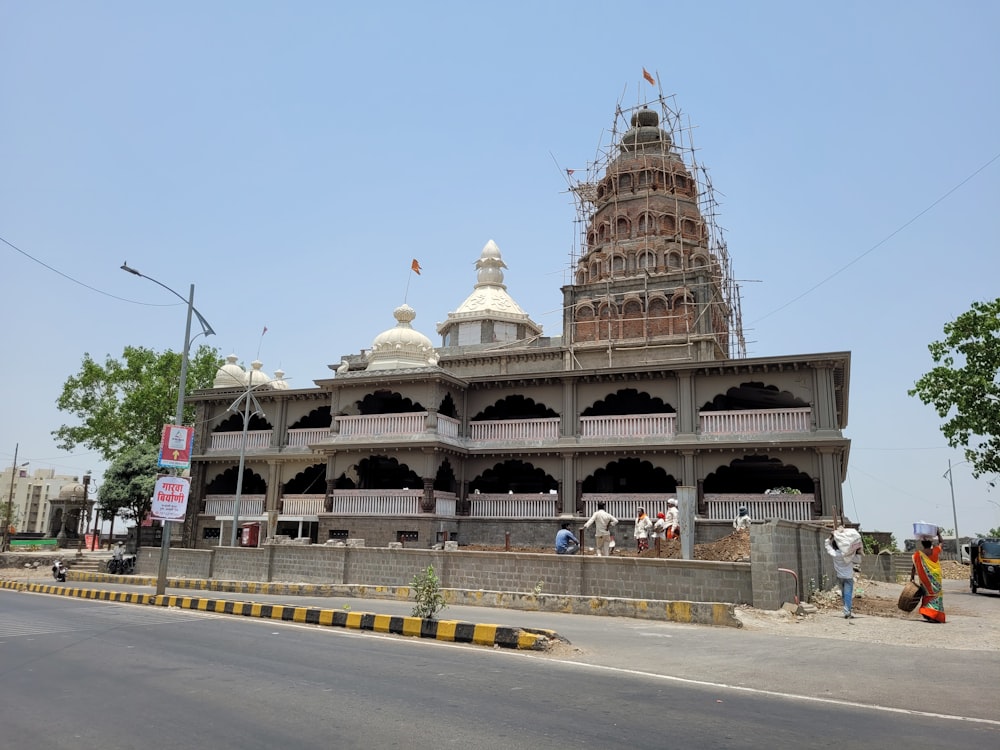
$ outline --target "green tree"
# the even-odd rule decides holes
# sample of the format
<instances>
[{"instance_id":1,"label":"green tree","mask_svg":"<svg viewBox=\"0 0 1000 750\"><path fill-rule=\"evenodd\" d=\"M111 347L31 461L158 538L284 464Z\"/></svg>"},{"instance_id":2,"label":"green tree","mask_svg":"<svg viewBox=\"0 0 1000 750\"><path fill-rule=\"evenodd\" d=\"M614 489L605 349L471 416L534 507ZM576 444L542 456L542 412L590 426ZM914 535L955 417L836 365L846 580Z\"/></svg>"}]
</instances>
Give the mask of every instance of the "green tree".
<instances>
[{"instance_id":1,"label":"green tree","mask_svg":"<svg viewBox=\"0 0 1000 750\"><path fill-rule=\"evenodd\" d=\"M80 371L65 382L57 402L59 410L74 415L80 422L76 425L62 425L52 433L61 449L71 450L80 444L98 452L107 461L112 461L129 446L159 443L163 425L174 420L182 355L169 350L159 353L145 347L125 347L121 360L107 356L103 366L85 353ZM187 393L200 388L210 387L222 360L215 348L202 345L190 357L185 389ZM194 406L185 408L185 424L194 420Z\"/></svg>"},{"instance_id":2,"label":"green tree","mask_svg":"<svg viewBox=\"0 0 1000 750\"><path fill-rule=\"evenodd\" d=\"M124 449L105 471L98 493L102 517L107 519L116 515L126 521L126 525L131 521L138 527L151 509L151 500L158 472L158 445L147 444L134 446Z\"/></svg>"},{"instance_id":3,"label":"green tree","mask_svg":"<svg viewBox=\"0 0 1000 750\"><path fill-rule=\"evenodd\" d=\"M971 309L944 326L945 340L932 342L928 347L936 366L918 380L908 393L933 406L944 422L940 428L950 446L964 448L965 459L971 464L973 476L1000 472L1000 381L1000 298L991 302L975 302Z\"/></svg>"}]
</instances>

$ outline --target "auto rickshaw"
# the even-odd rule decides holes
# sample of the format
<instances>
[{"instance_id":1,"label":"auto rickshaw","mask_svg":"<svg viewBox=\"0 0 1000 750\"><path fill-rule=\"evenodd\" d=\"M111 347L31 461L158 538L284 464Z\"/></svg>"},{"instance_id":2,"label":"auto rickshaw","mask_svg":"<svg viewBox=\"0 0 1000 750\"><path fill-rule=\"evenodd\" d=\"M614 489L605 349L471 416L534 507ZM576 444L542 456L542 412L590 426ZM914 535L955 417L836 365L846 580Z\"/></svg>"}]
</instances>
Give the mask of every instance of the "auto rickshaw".
<instances>
[{"instance_id":1,"label":"auto rickshaw","mask_svg":"<svg viewBox=\"0 0 1000 750\"><path fill-rule=\"evenodd\" d=\"M970 589L973 594L980 588L1000 591L1000 539L976 539L970 543Z\"/></svg>"}]
</instances>

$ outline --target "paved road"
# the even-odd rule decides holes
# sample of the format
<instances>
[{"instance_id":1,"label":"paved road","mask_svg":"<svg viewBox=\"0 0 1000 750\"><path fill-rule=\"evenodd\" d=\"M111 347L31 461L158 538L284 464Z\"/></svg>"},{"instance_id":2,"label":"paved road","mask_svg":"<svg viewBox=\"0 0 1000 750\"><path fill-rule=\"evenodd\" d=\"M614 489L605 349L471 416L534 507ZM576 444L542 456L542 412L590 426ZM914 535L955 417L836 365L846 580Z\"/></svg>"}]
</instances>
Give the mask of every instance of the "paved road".
<instances>
[{"instance_id":1,"label":"paved road","mask_svg":"<svg viewBox=\"0 0 1000 750\"><path fill-rule=\"evenodd\" d=\"M981 674L983 662L997 664L997 652L934 650L935 627L901 621L899 626L911 628L916 636L909 645L849 642L834 639L785 636L739 630L621 618L608 618L471 607L448 607L440 617L521 627L553 629L568 639L572 645L540 658L557 659L606 671L656 675L660 680L737 688L749 694L775 694L969 718L997 722L996 702L974 675ZM338 610L346 609L392 615L409 615L413 605L405 602L322 597L252 596L205 591L210 598L277 603ZM82 587L150 593L151 587L104 583L73 584ZM992 626L989 634L998 638L1000 620L981 619ZM919 690L915 686L929 681L943 689ZM196 596L200 592L171 590L167 592ZM984 598L975 605L989 606ZM862 620L852 627L865 627Z\"/></svg>"},{"instance_id":2,"label":"paved road","mask_svg":"<svg viewBox=\"0 0 1000 750\"><path fill-rule=\"evenodd\" d=\"M202 613L0 591L0 719L6 747L168 749L179 747L242 748L428 748L451 747L516 750L568 746L587 748L649 747L777 747L826 748L838 743L857 748L993 747L1000 736L998 725L887 711L830 701L810 701L683 682L597 664L547 659L528 654ZM662 634L692 627L674 626L650 631Z\"/></svg>"}]
</instances>

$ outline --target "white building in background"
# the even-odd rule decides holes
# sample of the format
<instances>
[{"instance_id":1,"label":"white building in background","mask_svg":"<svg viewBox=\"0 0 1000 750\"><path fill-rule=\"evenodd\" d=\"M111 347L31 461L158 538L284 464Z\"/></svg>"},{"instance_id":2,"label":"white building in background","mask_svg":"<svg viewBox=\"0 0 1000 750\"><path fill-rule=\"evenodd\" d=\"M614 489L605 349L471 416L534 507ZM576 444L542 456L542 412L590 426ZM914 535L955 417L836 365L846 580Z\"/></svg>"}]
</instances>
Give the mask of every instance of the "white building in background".
<instances>
[{"instance_id":1,"label":"white building in background","mask_svg":"<svg viewBox=\"0 0 1000 750\"><path fill-rule=\"evenodd\" d=\"M49 520L51 513L51 501L58 498L60 490L67 484L80 482L81 478L74 475L57 475L53 469L36 469L30 472L27 468L7 466L0 474L0 497L5 507L12 498L13 524L17 533L28 532L37 532L50 533Z\"/></svg>"}]
</instances>

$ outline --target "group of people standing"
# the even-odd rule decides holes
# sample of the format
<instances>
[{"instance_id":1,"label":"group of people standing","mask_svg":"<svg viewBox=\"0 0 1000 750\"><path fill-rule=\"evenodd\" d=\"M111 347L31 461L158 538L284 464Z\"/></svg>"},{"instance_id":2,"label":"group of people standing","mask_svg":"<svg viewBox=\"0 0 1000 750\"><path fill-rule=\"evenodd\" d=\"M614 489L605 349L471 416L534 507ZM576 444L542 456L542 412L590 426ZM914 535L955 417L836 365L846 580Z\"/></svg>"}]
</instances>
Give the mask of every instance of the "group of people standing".
<instances>
[{"instance_id":1,"label":"group of people standing","mask_svg":"<svg viewBox=\"0 0 1000 750\"><path fill-rule=\"evenodd\" d=\"M664 540L680 538L679 512L676 499L671 498L667 500L667 511L657 513L655 522L647 515L644 508L638 508L633 534L637 547L637 553L650 549L650 538L654 543L655 552L659 555ZM596 511L584 525L584 530L595 527L595 548L598 556L610 556L614 548L613 527L619 525L619 520L609 513L604 502L599 502ZM582 542L570 531L570 522L563 522L556 536L556 554L578 554Z\"/></svg>"},{"instance_id":2,"label":"group of people standing","mask_svg":"<svg viewBox=\"0 0 1000 750\"><path fill-rule=\"evenodd\" d=\"M641 553L649 549L649 540L653 539L655 552L659 556L664 541L670 539L678 539L680 535L679 513L676 499L671 498L667 500L667 511L657 513L655 521L651 520L643 508L639 508L633 534L637 544L637 552Z\"/></svg>"}]
</instances>

